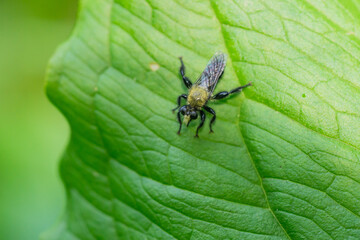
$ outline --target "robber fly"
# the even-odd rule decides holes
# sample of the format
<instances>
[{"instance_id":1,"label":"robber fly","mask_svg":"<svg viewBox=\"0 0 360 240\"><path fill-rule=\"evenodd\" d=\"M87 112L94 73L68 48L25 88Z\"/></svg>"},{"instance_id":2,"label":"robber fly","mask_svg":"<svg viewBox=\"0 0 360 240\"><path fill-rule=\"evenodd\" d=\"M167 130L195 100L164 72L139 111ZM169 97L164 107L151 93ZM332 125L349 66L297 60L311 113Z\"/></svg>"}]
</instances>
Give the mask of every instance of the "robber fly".
<instances>
[{"instance_id":1,"label":"robber fly","mask_svg":"<svg viewBox=\"0 0 360 240\"><path fill-rule=\"evenodd\" d=\"M195 137L198 137L198 131L203 126L205 119L205 114L202 110L202 108L214 116L210 121L210 133L213 133L212 126L216 118L216 114L214 110L206 105L209 100L217 100L222 99L231 94L239 92L243 89L251 85L251 82L243 86L238 87L230 91L223 91L213 95L213 92L219 79L223 73L226 63L226 55L221 52L217 52L209 61L205 69L197 81L193 84L185 75L185 67L181 56L180 59L181 64L180 71L184 84L189 90L188 94L182 94L177 99L178 106L172 110L173 112L179 108L180 108L177 114L177 118L180 125L178 132L179 136L182 127L181 114L185 116L183 122L188 126L191 121L197 119L199 112L201 121L197 128ZM180 107L182 98L187 99L187 104Z\"/></svg>"}]
</instances>

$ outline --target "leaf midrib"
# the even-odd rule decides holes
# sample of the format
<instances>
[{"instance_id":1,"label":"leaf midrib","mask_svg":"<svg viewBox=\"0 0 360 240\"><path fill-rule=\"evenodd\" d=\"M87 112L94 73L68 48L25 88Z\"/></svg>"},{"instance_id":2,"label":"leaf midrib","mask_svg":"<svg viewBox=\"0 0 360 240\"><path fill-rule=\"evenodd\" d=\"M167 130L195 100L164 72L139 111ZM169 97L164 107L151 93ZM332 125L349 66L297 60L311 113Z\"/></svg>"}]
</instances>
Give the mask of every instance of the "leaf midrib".
<instances>
[{"instance_id":1,"label":"leaf midrib","mask_svg":"<svg viewBox=\"0 0 360 240\"><path fill-rule=\"evenodd\" d=\"M244 143L246 151L248 155L252 165L259 179L260 185L262 190L264 194L265 200L267 204L268 208L275 220L281 228L288 239L291 239L289 235L284 227L280 222L274 213L270 205L265 188L264 189L262 178L250 152L241 131L240 126L240 119L238 118L235 120L237 121L236 125L240 135L243 143ZM231 62L232 70L237 79L237 81L241 84L238 76L234 70L233 64L233 61L230 54L229 55L229 50L225 40L225 38L223 34L221 23L215 9L211 0L209 0L210 5L218 23L220 29L219 30L220 34L222 37L223 43L226 49L228 57ZM241 104L239 104L239 114L241 111ZM246 97L244 92L243 91L244 97Z\"/></svg>"}]
</instances>

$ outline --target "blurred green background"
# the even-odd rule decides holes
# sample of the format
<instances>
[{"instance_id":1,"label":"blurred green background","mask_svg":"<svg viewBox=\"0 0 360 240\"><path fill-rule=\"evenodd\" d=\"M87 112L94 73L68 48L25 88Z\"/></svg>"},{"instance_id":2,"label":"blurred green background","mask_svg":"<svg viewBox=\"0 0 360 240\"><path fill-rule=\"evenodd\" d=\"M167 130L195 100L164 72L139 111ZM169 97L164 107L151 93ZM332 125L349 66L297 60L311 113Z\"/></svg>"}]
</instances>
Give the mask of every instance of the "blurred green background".
<instances>
[{"instance_id":1,"label":"blurred green background","mask_svg":"<svg viewBox=\"0 0 360 240\"><path fill-rule=\"evenodd\" d=\"M47 99L44 92L44 78L48 61L58 45L67 39L74 25L77 6L77 0L0 0L0 239L17 240L38 239L40 234L52 226L59 218L64 209L65 201L65 195L58 172L58 163L69 137L69 128L64 118Z\"/></svg>"}]
</instances>

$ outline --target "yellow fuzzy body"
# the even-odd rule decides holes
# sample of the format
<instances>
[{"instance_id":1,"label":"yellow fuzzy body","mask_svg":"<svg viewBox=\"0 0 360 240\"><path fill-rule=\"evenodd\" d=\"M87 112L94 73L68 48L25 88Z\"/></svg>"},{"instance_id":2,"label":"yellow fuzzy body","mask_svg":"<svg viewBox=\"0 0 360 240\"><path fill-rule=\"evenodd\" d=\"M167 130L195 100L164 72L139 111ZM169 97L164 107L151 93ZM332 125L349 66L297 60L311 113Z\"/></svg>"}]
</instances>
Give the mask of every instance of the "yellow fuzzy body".
<instances>
[{"instance_id":1,"label":"yellow fuzzy body","mask_svg":"<svg viewBox=\"0 0 360 240\"><path fill-rule=\"evenodd\" d=\"M209 98L209 94L210 94L206 89L202 87L197 85L194 85L190 88L187 100L188 105L198 110L199 110L205 105Z\"/></svg>"}]
</instances>

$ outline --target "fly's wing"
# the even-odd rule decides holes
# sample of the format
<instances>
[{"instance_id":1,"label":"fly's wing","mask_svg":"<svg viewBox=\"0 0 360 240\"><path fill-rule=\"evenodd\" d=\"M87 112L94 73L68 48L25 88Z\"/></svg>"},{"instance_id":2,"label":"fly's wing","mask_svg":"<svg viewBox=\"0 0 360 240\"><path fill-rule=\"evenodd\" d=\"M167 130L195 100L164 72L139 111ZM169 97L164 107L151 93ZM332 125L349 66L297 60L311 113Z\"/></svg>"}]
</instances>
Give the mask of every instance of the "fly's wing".
<instances>
[{"instance_id":1,"label":"fly's wing","mask_svg":"<svg viewBox=\"0 0 360 240\"><path fill-rule=\"evenodd\" d=\"M195 85L201 86L205 88L211 93L214 91L216 85L224 70L226 63L226 56L223 52L218 52L214 54L214 55L210 60L207 65L205 69L199 78L196 82Z\"/></svg>"}]
</instances>

